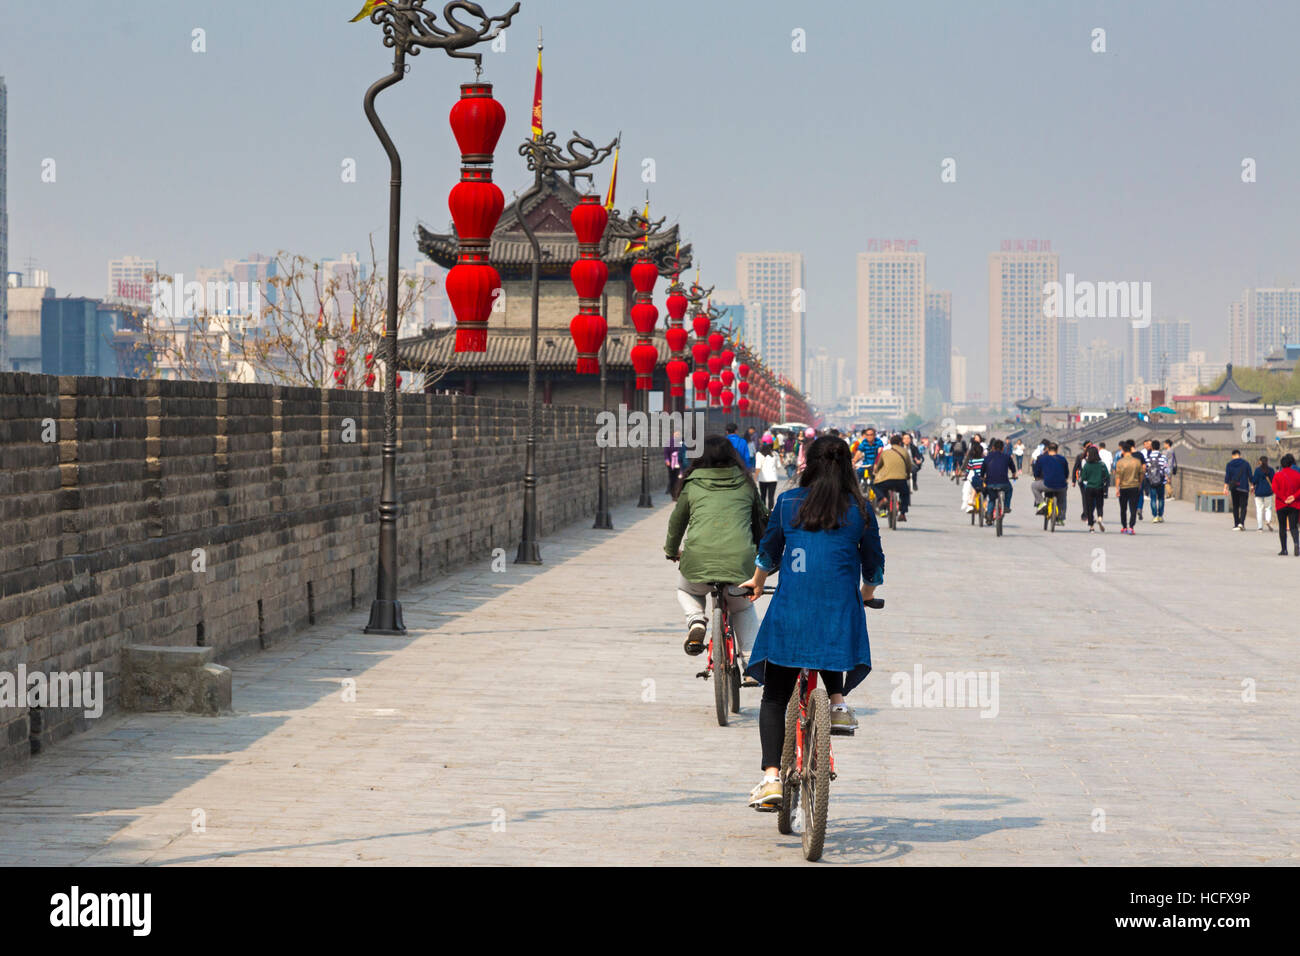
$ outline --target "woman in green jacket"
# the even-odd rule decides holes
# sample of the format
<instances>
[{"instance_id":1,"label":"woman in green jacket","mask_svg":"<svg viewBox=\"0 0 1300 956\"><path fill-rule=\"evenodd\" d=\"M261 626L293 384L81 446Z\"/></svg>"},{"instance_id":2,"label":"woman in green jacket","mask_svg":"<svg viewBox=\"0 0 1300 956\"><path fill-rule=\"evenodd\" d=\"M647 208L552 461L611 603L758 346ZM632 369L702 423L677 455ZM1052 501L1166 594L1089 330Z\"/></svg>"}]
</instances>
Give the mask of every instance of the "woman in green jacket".
<instances>
[{"instance_id":1,"label":"woman in green jacket","mask_svg":"<svg viewBox=\"0 0 1300 956\"><path fill-rule=\"evenodd\" d=\"M1088 524L1089 532L1093 533L1098 530L1105 532L1104 525L1101 521L1105 497L1110 478L1109 472L1105 464L1101 461L1098 449L1095 445L1090 445L1087 450L1085 461L1080 471L1079 480L1084 500L1085 518Z\"/></svg>"},{"instance_id":2,"label":"woman in green jacket","mask_svg":"<svg viewBox=\"0 0 1300 956\"><path fill-rule=\"evenodd\" d=\"M755 483L727 437L706 436L700 456L682 478L677 490L676 505L669 521L665 550L667 559L681 562L677 593L680 604L687 617L688 635L684 646L687 655L699 655L703 650L707 630L706 597L713 583L728 583L726 608L743 652L747 657L758 632L758 616L746 593L736 585L753 577L757 547L766 528L767 514Z\"/></svg>"}]
</instances>

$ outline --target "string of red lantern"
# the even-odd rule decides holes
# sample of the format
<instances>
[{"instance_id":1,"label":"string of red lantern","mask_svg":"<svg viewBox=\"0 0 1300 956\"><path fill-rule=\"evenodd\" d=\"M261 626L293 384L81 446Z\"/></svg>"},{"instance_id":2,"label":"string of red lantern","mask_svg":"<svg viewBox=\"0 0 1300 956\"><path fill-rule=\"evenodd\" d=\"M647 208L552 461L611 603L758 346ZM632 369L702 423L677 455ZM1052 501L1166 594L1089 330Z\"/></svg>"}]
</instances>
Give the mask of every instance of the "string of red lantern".
<instances>
[{"instance_id":1,"label":"string of red lantern","mask_svg":"<svg viewBox=\"0 0 1300 956\"><path fill-rule=\"evenodd\" d=\"M689 303L679 279L679 271L674 270L665 303L669 318L665 333L665 337L671 351L671 357L666 366L666 375L669 382L671 396L685 397L685 381L689 368L684 359L684 352L689 334L682 323Z\"/></svg>"},{"instance_id":2,"label":"string of red lantern","mask_svg":"<svg viewBox=\"0 0 1300 956\"><path fill-rule=\"evenodd\" d=\"M607 334L607 321L600 313L600 298L608 277L608 267L600 256L600 244L608 222L608 213L595 195L583 195L569 217L579 242L579 257L570 268L570 276L579 297L579 311L570 322L570 331L578 352L576 373L594 374L599 372L598 354Z\"/></svg>"},{"instance_id":3,"label":"string of red lantern","mask_svg":"<svg viewBox=\"0 0 1300 956\"><path fill-rule=\"evenodd\" d=\"M449 206L459 243L457 262L444 279L446 293L457 319L455 352L485 352L487 343L487 323L501 282L498 273L489 263L490 238L504 207L504 198L500 188L492 182L493 153L505 124L505 110L492 96L492 83L477 82L461 84L461 96L450 112L450 123L462 155L461 179L449 193Z\"/></svg>"},{"instance_id":4,"label":"string of red lantern","mask_svg":"<svg viewBox=\"0 0 1300 956\"><path fill-rule=\"evenodd\" d=\"M654 285L658 277L658 269L649 259L648 244L648 227L643 227L643 240L636 261L630 269L630 276L635 290L634 303L630 310L632 321L638 335L637 343L631 351L631 359L636 375L636 389L648 392L652 385L653 371L658 359L658 350L652 343L652 337L658 318L658 310L652 301Z\"/></svg>"}]
</instances>

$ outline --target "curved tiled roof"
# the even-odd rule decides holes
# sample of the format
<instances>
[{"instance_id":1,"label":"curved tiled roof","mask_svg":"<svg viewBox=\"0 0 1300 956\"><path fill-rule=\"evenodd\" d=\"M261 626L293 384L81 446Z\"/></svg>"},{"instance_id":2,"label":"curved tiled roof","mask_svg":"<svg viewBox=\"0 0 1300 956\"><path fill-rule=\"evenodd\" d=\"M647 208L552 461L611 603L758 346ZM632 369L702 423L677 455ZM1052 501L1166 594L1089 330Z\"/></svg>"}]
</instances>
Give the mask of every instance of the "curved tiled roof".
<instances>
[{"instance_id":1,"label":"curved tiled roof","mask_svg":"<svg viewBox=\"0 0 1300 956\"><path fill-rule=\"evenodd\" d=\"M454 352L455 327L425 330L421 336L398 340L398 367L405 370L430 368L460 370L518 370L527 368L530 354L530 331L526 329L489 329L486 352ZM548 329L539 331L538 350L539 368L574 371L577 359L577 348L567 330ZM606 367L611 370L632 370L630 352L637 339L635 331L613 330L606 341ZM659 352L658 368L662 367L671 355L668 345L661 337L653 340Z\"/></svg>"}]
</instances>

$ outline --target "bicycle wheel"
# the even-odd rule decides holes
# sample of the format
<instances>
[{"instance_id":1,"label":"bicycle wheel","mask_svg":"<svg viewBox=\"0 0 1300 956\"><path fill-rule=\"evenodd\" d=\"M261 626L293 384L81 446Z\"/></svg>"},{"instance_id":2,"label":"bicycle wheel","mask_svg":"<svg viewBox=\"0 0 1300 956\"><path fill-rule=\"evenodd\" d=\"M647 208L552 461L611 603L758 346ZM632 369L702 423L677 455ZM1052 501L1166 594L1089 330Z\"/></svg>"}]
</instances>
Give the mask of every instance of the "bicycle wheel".
<instances>
[{"instance_id":1,"label":"bicycle wheel","mask_svg":"<svg viewBox=\"0 0 1300 956\"><path fill-rule=\"evenodd\" d=\"M1057 525L1057 511L1056 507L1052 507L1049 512L1050 520L1050 532L1054 533Z\"/></svg>"},{"instance_id":2,"label":"bicycle wheel","mask_svg":"<svg viewBox=\"0 0 1300 956\"><path fill-rule=\"evenodd\" d=\"M806 766L800 782L803 823L802 843L805 860L816 861L821 857L824 844L829 802L830 774L830 702L825 690L819 685L810 698L808 727L805 737L805 754Z\"/></svg>"},{"instance_id":3,"label":"bicycle wheel","mask_svg":"<svg viewBox=\"0 0 1300 956\"><path fill-rule=\"evenodd\" d=\"M727 663L722 623L722 613L720 609L714 609L712 635L710 648L712 673L714 685L715 709L719 726L727 726L729 697L730 669Z\"/></svg>"},{"instance_id":4,"label":"bicycle wheel","mask_svg":"<svg viewBox=\"0 0 1300 956\"><path fill-rule=\"evenodd\" d=\"M891 491L889 495L888 509L889 519L888 523L891 530L895 530L897 526L898 504L897 492Z\"/></svg>"},{"instance_id":5,"label":"bicycle wheel","mask_svg":"<svg viewBox=\"0 0 1300 956\"><path fill-rule=\"evenodd\" d=\"M777 816L777 829L782 834L789 834L793 833L792 814L797 810L799 787L794 775L795 771L796 737L799 717L799 689L797 683L787 705L785 728L780 769L780 777L782 784L782 800Z\"/></svg>"},{"instance_id":6,"label":"bicycle wheel","mask_svg":"<svg viewBox=\"0 0 1300 956\"><path fill-rule=\"evenodd\" d=\"M979 527L985 527L985 512L984 510L985 504L982 496L977 499L977 510Z\"/></svg>"},{"instance_id":7,"label":"bicycle wheel","mask_svg":"<svg viewBox=\"0 0 1300 956\"><path fill-rule=\"evenodd\" d=\"M999 500L996 512L996 536L1001 537L1003 533L1003 521L1004 511Z\"/></svg>"}]
</instances>

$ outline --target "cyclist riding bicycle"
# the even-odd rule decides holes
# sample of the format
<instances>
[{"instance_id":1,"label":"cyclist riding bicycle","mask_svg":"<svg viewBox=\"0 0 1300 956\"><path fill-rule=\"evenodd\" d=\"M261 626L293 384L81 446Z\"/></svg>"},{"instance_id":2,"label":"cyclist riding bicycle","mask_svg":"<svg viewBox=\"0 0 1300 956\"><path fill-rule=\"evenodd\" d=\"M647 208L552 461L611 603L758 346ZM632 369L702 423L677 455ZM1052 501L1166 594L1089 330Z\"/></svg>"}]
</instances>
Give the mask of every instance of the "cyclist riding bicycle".
<instances>
[{"instance_id":1,"label":"cyclist riding bicycle","mask_svg":"<svg viewBox=\"0 0 1300 956\"><path fill-rule=\"evenodd\" d=\"M1031 486L1035 500L1035 513L1041 515L1046 507L1045 496L1049 494L1056 497L1059 510L1057 524L1063 524L1065 519L1066 495L1069 482L1069 465L1065 458L1058 453L1058 445L1054 442L1050 442L1045 445L1044 452L1033 461L1032 469L1035 480Z\"/></svg>"},{"instance_id":2,"label":"cyclist riding bicycle","mask_svg":"<svg viewBox=\"0 0 1300 956\"><path fill-rule=\"evenodd\" d=\"M751 793L749 805L758 809L779 807L782 797L779 769L784 739L786 709L801 668L818 669L832 703L831 728L854 729L858 722L843 698L866 677L871 668L869 642L862 601L873 599L875 588L883 582L884 560L877 519L865 501L854 477L848 445L841 439L825 436L813 442L799 487L779 496L760 545L753 577L741 586L752 589L750 600L757 600L770 573L780 569L778 586L761 625L746 673L764 685L759 722L764 777Z\"/></svg>"},{"instance_id":3,"label":"cyclist riding bicycle","mask_svg":"<svg viewBox=\"0 0 1300 956\"><path fill-rule=\"evenodd\" d=\"M714 582L728 583L726 608L744 654L748 655L758 631L758 617L745 591L734 583L749 579L754 573L756 548L767 526L767 512L762 503L760 493L733 444L723 435L706 436L701 455L678 483L676 505L669 520L665 551L667 559L681 562L677 594L687 620L688 634L684 647L688 656L701 654L707 629L706 598Z\"/></svg>"},{"instance_id":4,"label":"cyclist riding bicycle","mask_svg":"<svg viewBox=\"0 0 1300 956\"><path fill-rule=\"evenodd\" d=\"M863 481L866 475L870 473L875 462L877 456L884 447L884 442L877 437L875 429L868 427L863 430L862 437L853 450L852 459L859 482Z\"/></svg>"},{"instance_id":5,"label":"cyclist riding bicycle","mask_svg":"<svg viewBox=\"0 0 1300 956\"><path fill-rule=\"evenodd\" d=\"M910 489L909 479L913 465L911 456L905 448L901 437L898 434L891 436L889 446L877 455L872 470L872 481L878 507L887 507L889 491L895 491L899 497L899 521L905 521L910 504Z\"/></svg>"},{"instance_id":6,"label":"cyclist riding bicycle","mask_svg":"<svg viewBox=\"0 0 1300 956\"><path fill-rule=\"evenodd\" d=\"M1018 477L1015 463L1011 455L1005 451L1005 444L1003 440L994 438L991 443L990 450L983 460L980 472L985 492L998 491L1002 492L1003 514L1011 513L1012 481ZM986 495L988 514L991 520L992 514L992 495Z\"/></svg>"}]
</instances>

